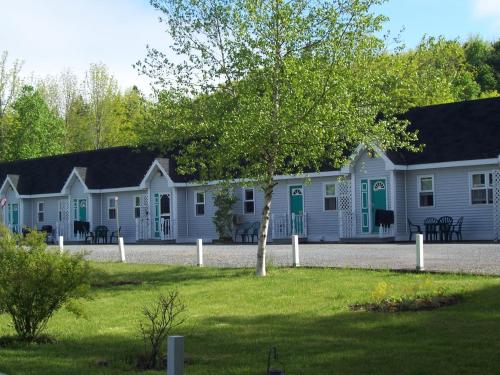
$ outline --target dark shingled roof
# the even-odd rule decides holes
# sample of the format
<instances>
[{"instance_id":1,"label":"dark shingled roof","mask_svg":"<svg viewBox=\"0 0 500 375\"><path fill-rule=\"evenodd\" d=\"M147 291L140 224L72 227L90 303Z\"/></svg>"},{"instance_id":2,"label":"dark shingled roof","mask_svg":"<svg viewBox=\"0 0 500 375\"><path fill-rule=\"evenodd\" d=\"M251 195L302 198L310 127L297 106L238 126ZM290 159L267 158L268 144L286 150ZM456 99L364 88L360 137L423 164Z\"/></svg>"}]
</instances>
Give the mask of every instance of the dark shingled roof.
<instances>
[{"instance_id":1,"label":"dark shingled roof","mask_svg":"<svg viewBox=\"0 0 500 375\"><path fill-rule=\"evenodd\" d=\"M167 156L154 151L143 149L135 149L128 147L118 147L113 148L73 153L48 157L0 163L0 179L2 184L8 174L12 181L13 175L18 175L16 190L23 195L54 193L60 192L73 169L75 167L89 189L103 189L138 186L141 182L151 165L156 158ZM164 167L170 167L167 171L174 182L185 182L190 178L176 174L175 161L162 158L159 163Z\"/></svg>"},{"instance_id":2,"label":"dark shingled roof","mask_svg":"<svg viewBox=\"0 0 500 375\"><path fill-rule=\"evenodd\" d=\"M481 159L497 158L500 153L500 97L416 108L409 110L405 116L411 123L409 130L419 130L419 144L425 144L424 152L414 153L405 151L399 152L387 152L388 157L396 164L405 165Z\"/></svg>"},{"instance_id":3,"label":"dark shingled roof","mask_svg":"<svg viewBox=\"0 0 500 375\"><path fill-rule=\"evenodd\" d=\"M155 160L164 168L174 182L187 182L193 180L193 176L182 176L177 173L175 159L166 154L146 149L136 149L128 147L118 147L106 149L95 150L41 158L0 163L0 179L3 183L8 175L19 193L23 195L57 193L61 191L74 167L89 189L105 189L138 186ZM492 98L471 101L423 107L412 109L405 116L411 121L410 130L419 129L419 142L426 145L422 153L401 152L387 152L388 157L396 164L403 165L493 158L497 158L500 153L500 98ZM320 170L333 170L324 166Z\"/></svg>"}]
</instances>

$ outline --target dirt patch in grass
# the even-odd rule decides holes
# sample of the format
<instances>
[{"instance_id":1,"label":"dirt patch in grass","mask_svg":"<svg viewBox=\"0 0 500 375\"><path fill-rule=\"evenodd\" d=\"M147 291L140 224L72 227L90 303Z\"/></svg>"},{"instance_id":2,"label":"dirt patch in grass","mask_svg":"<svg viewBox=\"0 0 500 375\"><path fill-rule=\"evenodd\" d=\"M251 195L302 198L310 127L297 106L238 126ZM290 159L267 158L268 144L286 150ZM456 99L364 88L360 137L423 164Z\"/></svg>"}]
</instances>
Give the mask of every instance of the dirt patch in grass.
<instances>
[{"instance_id":1,"label":"dirt patch in grass","mask_svg":"<svg viewBox=\"0 0 500 375\"><path fill-rule=\"evenodd\" d=\"M104 288L109 287L126 286L131 285L135 286L144 284L143 283L143 281L137 280L114 280L116 281L112 281L93 283L91 285L92 288Z\"/></svg>"},{"instance_id":2,"label":"dirt patch in grass","mask_svg":"<svg viewBox=\"0 0 500 375\"><path fill-rule=\"evenodd\" d=\"M395 312L416 311L425 311L437 309L442 307L451 306L459 303L463 298L459 295L449 295L451 296L438 295L438 296L414 298L386 299L376 303L362 303L349 305L350 311L366 311L391 313Z\"/></svg>"}]
</instances>

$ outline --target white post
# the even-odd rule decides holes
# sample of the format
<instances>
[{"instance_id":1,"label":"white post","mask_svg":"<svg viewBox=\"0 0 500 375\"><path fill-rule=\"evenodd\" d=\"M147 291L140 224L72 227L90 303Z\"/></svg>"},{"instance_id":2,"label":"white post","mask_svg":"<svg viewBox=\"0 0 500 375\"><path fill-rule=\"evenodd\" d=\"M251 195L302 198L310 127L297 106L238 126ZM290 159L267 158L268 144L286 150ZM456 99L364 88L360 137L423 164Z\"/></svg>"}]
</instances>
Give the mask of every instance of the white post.
<instances>
[{"instance_id":1,"label":"white post","mask_svg":"<svg viewBox=\"0 0 500 375\"><path fill-rule=\"evenodd\" d=\"M416 234L416 268L419 272L424 270L424 251L423 238L423 234Z\"/></svg>"},{"instance_id":2,"label":"white post","mask_svg":"<svg viewBox=\"0 0 500 375\"><path fill-rule=\"evenodd\" d=\"M62 254L64 250L64 240L63 236L59 236L59 242L58 240L59 245L59 249Z\"/></svg>"},{"instance_id":3,"label":"white post","mask_svg":"<svg viewBox=\"0 0 500 375\"><path fill-rule=\"evenodd\" d=\"M292 242L293 262L293 267L298 267L300 266L299 255L299 244L298 235L292 235Z\"/></svg>"},{"instance_id":4,"label":"white post","mask_svg":"<svg viewBox=\"0 0 500 375\"><path fill-rule=\"evenodd\" d=\"M124 242L123 237L118 237L119 248L121 257L121 260L124 264L126 261L124 245Z\"/></svg>"},{"instance_id":5,"label":"white post","mask_svg":"<svg viewBox=\"0 0 500 375\"><path fill-rule=\"evenodd\" d=\"M197 255L198 261L197 265L200 267L203 267L203 244L202 239L198 239L197 242Z\"/></svg>"},{"instance_id":6,"label":"white post","mask_svg":"<svg viewBox=\"0 0 500 375\"><path fill-rule=\"evenodd\" d=\"M184 375L184 336L169 336L167 340L167 375Z\"/></svg>"}]
</instances>

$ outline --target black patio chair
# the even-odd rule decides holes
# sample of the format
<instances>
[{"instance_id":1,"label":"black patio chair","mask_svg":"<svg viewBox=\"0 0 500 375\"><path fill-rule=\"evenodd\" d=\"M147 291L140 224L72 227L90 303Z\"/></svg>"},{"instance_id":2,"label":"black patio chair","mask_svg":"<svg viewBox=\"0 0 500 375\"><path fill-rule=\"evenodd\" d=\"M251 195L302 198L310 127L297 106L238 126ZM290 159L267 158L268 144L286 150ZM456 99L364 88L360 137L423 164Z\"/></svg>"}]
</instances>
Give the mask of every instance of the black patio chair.
<instances>
[{"instance_id":1,"label":"black patio chair","mask_svg":"<svg viewBox=\"0 0 500 375\"><path fill-rule=\"evenodd\" d=\"M107 245L108 239L107 237L108 233L108 229L106 226L100 225L102 226L97 226L94 233L94 243L98 244L100 241L101 239L102 241L102 243L106 243Z\"/></svg>"},{"instance_id":2,"label":"black patio chair","mask_svg":"<svg viewBox=\"0 0 500 375\"><path fill-rule=\"evenodd\" d=\"M450 240L454 239L453 238L453 234L455 234L457 239L457 241L462 241L462 226L464 218L462 215L457 221L457 222L452 225L450 232Z\"/></svg>"},{"instance_id":3,"label":"black patio chair","mask_svg":"<svg viewBox=\"0 0 500 375\"><path fill-rule=\"evenodd\" d=\"M250 222L245 222L236 228L234 237L236 243L237 241L238 236L241 236L241 242L245 242L245 237L246 239L249 235L249 232L252 227L254 223Z\"/></svg>"},{"instance_id":4,"label":"black patio chair","mask_svg":"<svg viewBox=\"0 0 500 375\"><path fill-rule=\"evenodd\" d=\"M425 234L425 240L428 241L437 241L439 232L438 229L438 220L433 217L429 217L424 220Z\"/></svg>"},{"instance_id":5,"label":"black patio chair","mask_svg":"<svg viewBox=\"0 0 500 375\"><path fill-rule=\"evenodd\" d=\"M440 241L443 242L447 242L451 241L451 231L453 223L453 218L449 216L443 216L438 220L439 230Z\"/></svg>"},{"instance_id":6,"label":"black patio chair","mask_svg":"<svg viewBox=\"0 0 500 375\"><path fill-rule=\"evenodd\" d=\"M415 234L422 234L422 231L420 225L413 224L410 220L411 219L407 219L409 228L409 240L411 243L412 239L412 235Z\"/></svg>"},{"instance_id":7,"label":"black patio chair","mask_svg":"<svg viewBox=\"0 0 500 375\"><path fill-rule=\"evenodd\" d=\"M110 243L113 243L113 240L115 237L118 243L118 237L122 236L121 235L121 225L118 229L118 231L112 231L110 235Z\"/></svg>"},{"instance_id":8,"label":"black patio chair","mask_svg":"<svg viewBox=\"0 0 500 375\"><path fill-rule=\"evenodd\" d=\"M50 243L55 244L55 237L53 231L53 227L50 225L43 225L40 231L45 233L46 235L46 240L45 238L46 243Z\"/></svg>"},{"instance_id":9,"label":"black patio chair","mask_svg":"<svg viewBox=\"0 0 500 375\"><path fill-rule=\"evenodd\" d=\"M256 221L258 222L253 222L248 232L247 237L250 239L251 236L251 242L253 243L255 237L258 241L259 230L260 226L260 222Z\"/></svg>"}]
</instances>

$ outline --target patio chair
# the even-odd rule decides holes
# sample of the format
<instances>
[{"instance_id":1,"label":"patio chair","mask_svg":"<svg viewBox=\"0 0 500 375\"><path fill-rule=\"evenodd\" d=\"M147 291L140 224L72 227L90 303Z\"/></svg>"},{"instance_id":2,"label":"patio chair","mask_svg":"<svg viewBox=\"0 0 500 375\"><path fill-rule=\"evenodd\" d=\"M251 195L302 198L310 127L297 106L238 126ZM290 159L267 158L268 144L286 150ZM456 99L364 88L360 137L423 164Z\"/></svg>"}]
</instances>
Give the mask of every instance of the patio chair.
<instances>
[{"instance_id":1,"label":"patio chair","mask_svg":"<svg viewBox=\"0 0 500 375\"><path fill-rule=\"evenodd\" d=\"M102 243L106 243L107 245L108 240L107 236L108 234L108 228L105 226L101 225L96 227L94 235L94 243L99 243L101 239L102 241Z\"/></svg>"},{"instance_id":2,"label":"patio chair","mask_svg":"<svg viewBox=\"0 0 500 375\"><path fill-rule=\"evenodd\" d=\"M433 241L438 239L438 220L433 217L429 217L424 220L425 234L425 240L428 241Z\"/></svg>"},{"instance_id":3,"label":"patio chair","mask_svg":"<svg viewBox=\"0 0 500 375\"><path fill-rule=\"evenodd\" d=\"M413 224L410 220L411 219L407 219L409 228L409 240L411 243L412 239L412 235L415 234L422 234L422 231L420 225Z\"/></svg>"},{"instance_id":4,"label":"patio chair","mask_svg":"<svg viewBox=\"0 0 500 375\"><path fill-rule=\"evenodd\" d=\"M253 244L254 240L254 236L257 240L258 239L260 224L260 222L256 221L258 222L253 222L252 225L249 230L247 236L250 239L251 236L251 241Z\"/></svg>"},{"instance_id":5,"label":"patio chair","mask_svg":"<svg viewBox=\"0 0 500 375\"><path fill-rule=\"evenodd\" d=\"M457 221L457 222L452 225L450 232L450 240L452 240L454 234L456 235L457 241L462 241L462 226L464 218L462 215Z\"/></svg>"},{"instance_id":6,"label":"patio chair","mask_svg":"<svg viewBox=\"0 0 500 375\"><path fill-rule=\"evenodd\" d=\"M46 235L46 243L50 243L55 244L55 237L53 231L53 227L50 225L43 225L40 231L45 233Z\"/></svg>"},{"instance_id":7,"label":"patio chair","mask_svg":"<svg viewBox=\"0 0 500 375\"><path fill-rule=\"evenodd\" d=\"M440 241L443 242L447 242L451 241L451 231L453 223L453 218L449 216L442 216L438 221L439 227Z\"/></svg>"},{"instance_id":8,"label":"patio chair","mask_svg":"<svg viewBox=\"0 0 500 375\"><path fill-rule=\"evenodd\" d=\"M113 240L115 237L118 243L118 237L122 236L121 235L121 225L118 229L118 231L112 231L110 235L110 243L113 243Z\"/></svg>"},{"instance_id":9,"label":"patio chair","mask_svg":"<svg viewBox=\"0 0 500 375\"><path fill-rule=\"evenodd\" d=\"M236 243L237 241L238 236L241 236L241 242L245 242L245 239L248 235L249 237L249 232L252 227L252 225L255 223L249 222L245 222L236 228L234 237Z\"/></svg>"}]
</instances>

